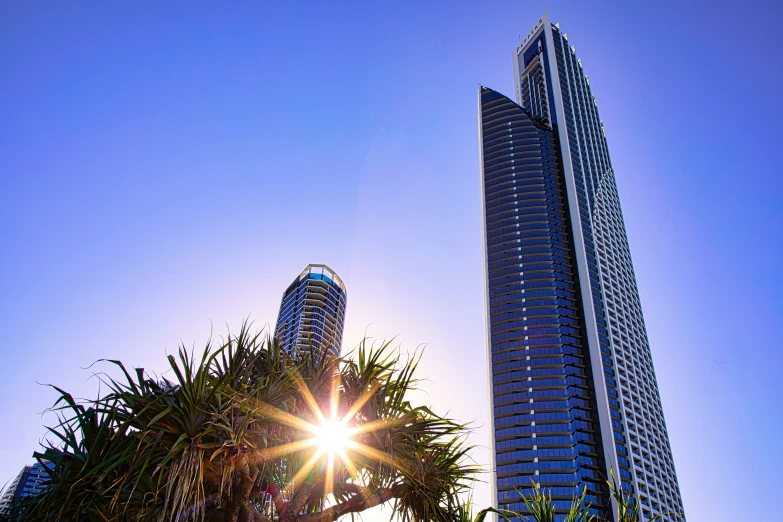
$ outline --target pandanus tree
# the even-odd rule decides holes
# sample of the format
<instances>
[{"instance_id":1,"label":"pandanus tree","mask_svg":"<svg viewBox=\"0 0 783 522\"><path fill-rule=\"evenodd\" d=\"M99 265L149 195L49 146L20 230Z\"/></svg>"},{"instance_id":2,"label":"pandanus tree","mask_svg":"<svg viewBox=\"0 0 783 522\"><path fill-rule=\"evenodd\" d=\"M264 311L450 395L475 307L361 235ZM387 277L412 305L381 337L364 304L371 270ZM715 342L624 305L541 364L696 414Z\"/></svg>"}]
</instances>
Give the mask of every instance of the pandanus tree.
<instances>
[{"instance_id":1,"label":"pandanus tree","mask_svg":"<svg viewBox=\"0 0 783 522\"><path fill-rule=\"evenodd\" d=\"M560 519L563 522L591 522L595 520L595 517L589 514L589 504L585 502L587 490L583 487L581 495L573 498L568 512L564 517L556 518L555 506L551 495L551 491L547 492L542 491L539 484L534 482L533 487L532 496L522 496L522 499L526 506L527 511L531 514L526 518L532 522L555 522Z\"/></svg>"},{"instance_id":2,"label":"pandanus tree","mask_svg":"<svg viewBox=\"0 0 783 522\"><path fill-rule=\"evenodd\" d=\"M35 457L52 463L47 490L21 506L20 521L48 520L262 522L327 522L386 503L402 521L456 521L464 509L459 496L470 486L475 470L467 458L466 426L410 402L409 393L416 385L414 374L419 359L404 359L386 343L375 347L364 341L350 357L337 358L308 353L286 354L267 335L252 333L245 323L237 335L230 335L216 350L208 345L200 358L182 348L167 360L171 370L156 379L140 368L130 372L120 361L106 361L116 367L118 378L101 374L109 390L99 399L80 401L58 388L58 423L51 428L46 447Z\"/></svg>"},{"instance_id":3,"label":"pandanus tree","mask_svg":"<svg viewBox=\"0 0 783 522\"><path fill-rule=\"evenodd\" d=\"M583 487L581 495L576 496L572 499L569 511L565 515L557 516L555 505L552 499L551 491L545 491L541 489L540 484L533 482L531 495L520 495L526 507L527 514L521 514L509 511L504 512L504 518L514 518L528 522L554 522L558 520L565 522L601 522L605 521L630 522L637 522L641 521L639 509L633 496L625 493L617 486L613 472L610 468L610 477L606 482L617 510L617 517L607 514L605 518L597 518L590 514L590 504L586 502L587 489ZM683 513L665 512L647 519L651 522L659 520L665 515L679 515Z\"/></svg>"}]
</instances>

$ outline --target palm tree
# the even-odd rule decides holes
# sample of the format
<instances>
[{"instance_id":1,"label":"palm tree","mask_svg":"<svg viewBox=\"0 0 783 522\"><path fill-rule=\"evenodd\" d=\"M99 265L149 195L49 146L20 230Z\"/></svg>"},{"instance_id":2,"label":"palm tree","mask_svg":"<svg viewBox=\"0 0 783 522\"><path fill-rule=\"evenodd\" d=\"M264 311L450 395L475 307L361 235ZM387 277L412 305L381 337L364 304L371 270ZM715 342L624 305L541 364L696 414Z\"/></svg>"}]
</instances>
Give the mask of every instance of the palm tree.
<instances>
[{"instance_id":1,"label":"palm tree","mask_svg":"<svg viewBox=\"0 0 783 522\"><path fill-rule=\"evenodd\" d=\"M307 354L284 354L271 337L252 332L244 323L238 335L231 335L214 351L208 343L201 358L195 358L181 347L177 358L168 355L169 378L153 378L141 368L131 372L119 361L107 361L119 370L120 379L101 374L110 391L96 400L78 401L61 388L54 408L60 421L50 429L49 442L36 458L54 463L46 491L24 504L21 521L48 520L262 522L327 522L386 503L402 521L454 522L464 508L459 496L470 486L476 469L467 460L466 426L410 403L406 394L417 385L414 376L419 358L404 360L385 343L376 348L363 341L352 357L340 358Z\"/></svg>"},{"instance_id":2,"label":"palm tree","mask_svg":"<svg viewBox=\"0 0 783 522\"><path fill-rule=\"evenodd\" d=\"M460 505L452 522L484 522L487 516L492 513L497 514L499 519L503 520L503 522L513 522L514 517L520 517L517 513L507 510L497 509L492 507L483 509L474 515L473 510L474 505L470 497L464 504Z\"/></svg>"},{"instance_id":3,"label":"palm tree","mask_svg":"<svg viewBox=\"0 0 783 522\"><path fill-rule=\"evenodd\" d=\"M521 498L525 504L530 516L526 517L523 515L514 514L519 518L533 522L555 522L555 507L551 495L551 491L546 493L542 492L539 483L533 482L533 493L531 497L526 496L520 493ZM585 486L582 491L581 495L573 498L568 512L562 522L593 522L594 516L589 514L590 504L585 504L585 499L587 490Z\"/></svg>"},{"instance_id":4,"label":"palm tree","mask_svg":"<svg viewBox=\"0 0 783 522\"><path fill-rule=\"evenodd\" d=\"M551 496L551 492L546 493L542 491L539 484L534 482L532 496L526 496L520 492L521 497L527 508L529 516L506 511L509 516L532 522L555 522L555 508ZM618 508L618 522L639 522L640 518L639 510L635 507L636 502L633 496L625 493L617 486L613 472L610 468L610 479L606 481L612 497ZM589 514L590 504L585 504L586 488L584 488L580 496L573 498L569 511L563 518L563 522L599 522L594 516ZM658 520L664 515L678 515L683 513L667 512L656 515L649 519L652 522ZM611 516L607 521L614 520Z\"/></svg>"}]
</instances>

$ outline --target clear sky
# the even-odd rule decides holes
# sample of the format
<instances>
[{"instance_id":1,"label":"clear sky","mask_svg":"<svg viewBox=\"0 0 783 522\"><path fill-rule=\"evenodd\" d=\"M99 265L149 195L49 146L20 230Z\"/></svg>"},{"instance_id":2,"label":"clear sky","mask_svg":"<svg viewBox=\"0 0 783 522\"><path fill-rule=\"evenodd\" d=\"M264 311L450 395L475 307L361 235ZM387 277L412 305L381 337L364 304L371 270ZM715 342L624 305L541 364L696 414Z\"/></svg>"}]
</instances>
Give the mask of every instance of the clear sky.
<instances>
[{"instance_id":1,"label":"clear sky","mask_svg":"<svg viewBox=\"0 0 783 522\"><path fill-rule=\"evenodd\" d=\"M249 2L245 3L151 2L1 2L0 7L0 367L0 484L17 473L44 434L41 413L56 396L40 383L53 383L83 396L95 394L96 384L86 367L99 358L116 358L157 371L180 342L202 344L213 326L217 335L251 315L259 327L275 321L282 291L309 262L327 263L349 287L345 347L353 347L366 332L377 338L396 335L406 350L425 342L426 401L460 419L478 422L474 443L487 445L487 405L477 127L477 83L513 95L512 50L546 8L569 36L588 73L608 135L678 476L689 521L757 519L779 507L783 462L783 407L780 400L783 360L783 178L779 158L783 101L779 34L783 18L778 3L662 2L395 2ZM475 491L480 504L489 503L487 484ZM487 463L484 449L475 458Z\"/></svg>"}]
</instances>

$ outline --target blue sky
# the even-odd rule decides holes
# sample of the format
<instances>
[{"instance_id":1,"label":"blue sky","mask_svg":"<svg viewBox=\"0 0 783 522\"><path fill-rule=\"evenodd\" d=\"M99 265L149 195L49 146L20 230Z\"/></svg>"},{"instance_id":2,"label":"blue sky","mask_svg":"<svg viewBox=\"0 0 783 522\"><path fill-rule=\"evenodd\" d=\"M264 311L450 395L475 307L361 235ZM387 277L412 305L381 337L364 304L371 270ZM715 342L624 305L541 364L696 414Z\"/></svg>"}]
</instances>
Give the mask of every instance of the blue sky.
<instances>
[{"instance_id":1,"label":"blue sky","mask_svg":"<svg viewBox=\"0 0 783 522\"><path fill-rule=\"evenodd\" d=\"M783 371L783 345L777 326L783 324L783 183L779 161L783 102L779 94L783 71L776 32L783 19L774 2L614 2L348 3L311 1L222 5L192 2L87 4L4 2L0 8L0 320L2 330L0 394L6 425L0 433L0 484L17 473L44 434L41 413L56 397L40 383L52 383L88 397L98 386L86 367L99 358L116 358L157 371L180 341L198 345L249 315L261 326L275 321L282 291L308 262L326 263L339 273L349 288L345 347L354 346L366 332L377 338L396 336L406 350L427 343L422 373L429 378L422 399L462 420L476 420L475 444L488 443L476 103L477 83L512 95L511 51L546 8L575 44L597 98L609 141L684 504L690 520L756 519L776 508L781 486L783 410L777 393ZM748 493L758 500L751 509L735 500ZM480 504L490 500L484 483L475 492ZM486 463L486 449L475 456Z\"/></svg>"}]
</instances>

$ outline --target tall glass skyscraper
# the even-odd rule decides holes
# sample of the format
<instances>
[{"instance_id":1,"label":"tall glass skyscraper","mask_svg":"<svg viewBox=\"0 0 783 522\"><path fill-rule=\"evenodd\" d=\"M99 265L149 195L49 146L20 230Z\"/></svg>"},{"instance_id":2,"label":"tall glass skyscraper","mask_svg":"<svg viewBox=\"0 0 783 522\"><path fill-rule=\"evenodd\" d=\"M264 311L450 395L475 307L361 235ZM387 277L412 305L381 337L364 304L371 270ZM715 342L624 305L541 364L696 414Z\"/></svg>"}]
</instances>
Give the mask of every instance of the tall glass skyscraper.
<instances>
[{"instance_id":1,"label":"tall glass skyscraper","mask_svg":"<svg viewBox=\"0 0 783 522\"><path fill-rule=\"evenodd\" d=\"M340 356L346 306L346 292L343 282L335 272L325 265L317 265L311 264L306 267L284 292L275 331L275 338L282 344L282 348L288 352L313 350L320 354L326 352L334 356Z\"/></svg>"},{"instance_id":2,"label":"tall glass skyscraper","mask_svg":"<svg viewBox=\"0 0 783 522\"><path fill-rule=\"evenodd\" d=\"M0 516L10 516L13 510L18 509L13 506L14 502L19 500L37 495L43 491L49 479L49 475L43 464L37 462L33 464L25 466L8 486L0 497ZM45 462L47 467L52 468L53 464L49 462Z\"/></svg>"},{"instance_id":3,"label":"tall glass skyscraper","mask_svg":"<svg viewBox=\"0 0 783 522\"><path fill-rule=\"evenodd\" d=\"M529 494L533 481L551 491L559 513L567 512L571 497L586 488L595 514L609 514L612 508L605 480L611 468L621 489L637 498L643 521L659 513L683 511L609 153L603 127L589 81L567 37L545 14L513 52L516 103L489 88L479 87L479 135L484 219L486 315L492 424L493 495L499 507L525 512L519 493ZM664 515L663 520L685 520L682 515Z\"/></svg>"}]
</instances>

